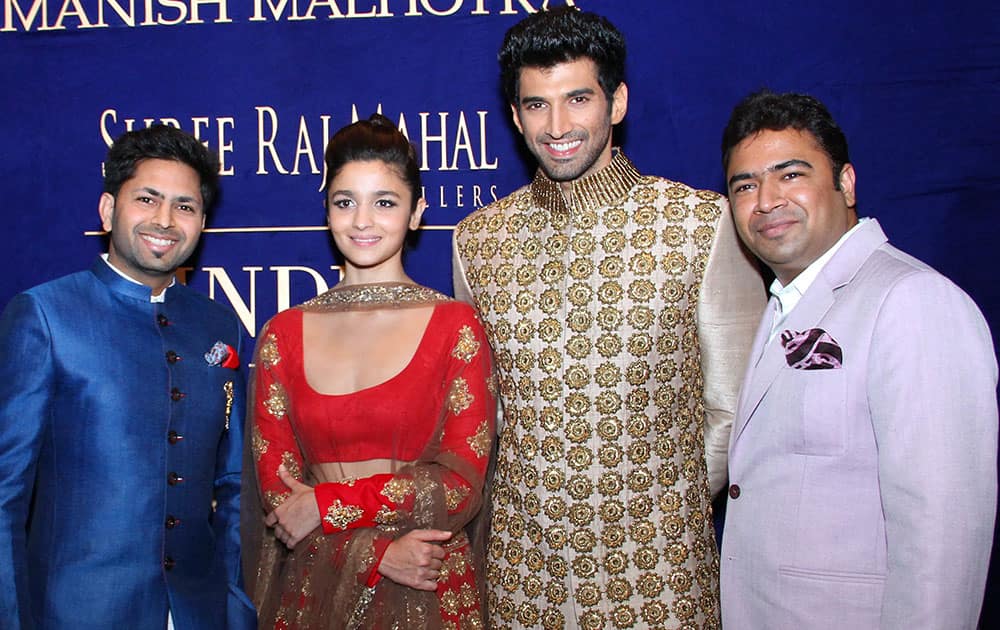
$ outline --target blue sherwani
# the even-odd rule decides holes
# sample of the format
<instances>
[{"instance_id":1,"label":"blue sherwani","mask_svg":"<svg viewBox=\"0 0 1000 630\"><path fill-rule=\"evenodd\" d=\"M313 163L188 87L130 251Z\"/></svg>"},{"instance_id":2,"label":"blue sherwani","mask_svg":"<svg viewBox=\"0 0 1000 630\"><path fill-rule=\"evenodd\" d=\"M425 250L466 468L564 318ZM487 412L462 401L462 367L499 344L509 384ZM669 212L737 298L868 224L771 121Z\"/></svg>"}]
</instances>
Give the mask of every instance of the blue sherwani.
<instances>
[{"instance_id":1,"label":"blue sherwani","mask_svg":"<svg viewBox=\"0 0 1000 630\"><path fill-rule=\"evenodd\" d=\"M167 288L164 304L150 303L150 288L127 281L98 258L91 269L39 285L13 298L0 318L0 623L4 628L164 630L169 606L176 630L240 628L253 626L253 609L239 587L239 507L244 381L238 370L211 364L204 356L218 340L240 351L240 325L232 311L179 284Z\"/></svg>"}]
</instances>

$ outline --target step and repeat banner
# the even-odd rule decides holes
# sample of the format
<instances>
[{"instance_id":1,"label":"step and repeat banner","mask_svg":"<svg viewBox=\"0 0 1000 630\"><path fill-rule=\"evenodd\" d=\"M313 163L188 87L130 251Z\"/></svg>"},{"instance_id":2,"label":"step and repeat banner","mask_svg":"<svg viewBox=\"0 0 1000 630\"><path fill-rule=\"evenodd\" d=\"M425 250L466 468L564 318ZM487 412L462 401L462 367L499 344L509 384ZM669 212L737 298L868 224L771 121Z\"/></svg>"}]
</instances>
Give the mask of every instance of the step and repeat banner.
<instances>
[{"instance_id":1,"label":"step and repeat banner","mask_svg":"<svg viewBox=\"0 0 1000 630\"><path fill-rule=\"evenodd\" d=\"M848 135L858 178L860 214L877 217L894 243L946 273L975 298L996 334L1000 327L1000 283L997 279L1000 117L1000 21L987 1L940 3L933 10L913 3L852 0L814 7L769 0L749 3L665 0L0 0L0 124L3 206L0 308L21 289L85 267L106 247L97 212L105 151L114 138L130 129L163 122L192 132L222 157L222 197L183 279L191 285L236 309L251 337L276 311L307 299L339 281L339 262L326 229L321 188L325 140L340 127L378 110L399 124L420 152L428 211L405 265L415 280L450 293L450 242L454 224L470 212L526 184L534 169L500 93L496 53L506 29L535 10L567 4L604 14L622 30L628 43L629 112L615 139L642 171L721 191L720 135L734 103L758 87L813 93L827 104Z\"/></svg>"}]
</instances>

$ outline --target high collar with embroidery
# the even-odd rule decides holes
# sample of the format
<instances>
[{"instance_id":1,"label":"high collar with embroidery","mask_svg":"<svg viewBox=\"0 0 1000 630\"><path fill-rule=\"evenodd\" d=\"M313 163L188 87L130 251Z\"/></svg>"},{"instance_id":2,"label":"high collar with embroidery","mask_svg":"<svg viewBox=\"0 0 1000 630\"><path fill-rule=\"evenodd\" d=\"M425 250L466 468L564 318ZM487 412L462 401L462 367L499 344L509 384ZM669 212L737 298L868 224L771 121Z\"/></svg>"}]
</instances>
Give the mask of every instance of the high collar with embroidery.
<instances>
[{"instance_id":1,"label":"high collar with embroidery","mask_svg":"<svg viewBox=\"0 0 1000 630\"><path fill-rule=\"evenodd\" d=\"M559 183L549 179L540 168L530 186L533 201L535 205L554 213L564 212L573 213L588 210L594 210L614 204L626 195L642 176L631 162L620 150L616 149L609 164L599 171L571 182L571 200L569 204L563 194Z\"/></svg>"}]
</instances>

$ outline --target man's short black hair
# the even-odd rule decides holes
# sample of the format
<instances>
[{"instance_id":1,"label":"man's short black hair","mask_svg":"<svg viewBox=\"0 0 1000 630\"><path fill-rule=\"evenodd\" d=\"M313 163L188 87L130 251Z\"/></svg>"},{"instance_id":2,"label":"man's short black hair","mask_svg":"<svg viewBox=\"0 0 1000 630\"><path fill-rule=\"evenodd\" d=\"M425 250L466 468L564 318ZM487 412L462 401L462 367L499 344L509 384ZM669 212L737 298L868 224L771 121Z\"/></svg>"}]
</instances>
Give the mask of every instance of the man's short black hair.
<instances>
[{"instance_id":1,"label":"man's short black hair","mask_svg":"<svg viewBox=\"0 0 1000 630\"><path fill-rule=\"evenodd\" d=\"M568 6L532 14L508 30L498 56L503 87L509 103L517 106L519 98L519 79L521 70L526 67L546 68L583 58L590 58L597 66L599 83L609 102L609 109L615 90L624 82L626 49L623 35L604 17Z\"/></svg>"},{"instance_id":2,"label":"man's short black hair","mask_svg":"<svg viewBox=\"0 0 1000 630\"><path fill-rule=\"evenodd\" d=\"M850 162L846 137L824 105L817 99L808 95L796 93L779 94L764 89L747 96L735 106L722 137L722 153L723 171L727 172L732 149L744 140L764 130L779 131L790 128L799 131L807 131L814 137L819 147L831 161L835 188L840 190L840 175L844 165Z\"/></svg>"},{"instance_id":3,"label":"man's short black hair","mask_svg":"<svg viewBox=\"0 0 1000 630\"><path fill-rule=\"evenodd\" d=\"M139 163L148 159L159 159L177 161L190 167L198 174L204 210L207 214L217 196L219 159L198 140L188 133L167 125L155 125L151 127L128 132L119 137L109 149L104 168L104 191L116 197L123 183L133 177Z\"/></svg>"}]
</instances>

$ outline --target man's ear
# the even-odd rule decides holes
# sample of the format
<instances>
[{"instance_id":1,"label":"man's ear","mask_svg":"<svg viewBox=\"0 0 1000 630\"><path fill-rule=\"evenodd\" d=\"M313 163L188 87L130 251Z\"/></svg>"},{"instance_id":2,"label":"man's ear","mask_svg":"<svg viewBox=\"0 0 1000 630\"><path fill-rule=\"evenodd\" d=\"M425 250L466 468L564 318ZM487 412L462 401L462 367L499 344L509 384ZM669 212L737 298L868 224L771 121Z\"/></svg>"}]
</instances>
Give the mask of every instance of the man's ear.
<instances>
[{"instance_id":1,"label":"man's ear","mask_svg":"<svg viewBox=\"0 0 1000 630\"><path fill-rule=\"evenodd\" d=\"M99 199L99 215L101 219L102 229L107 232L111 231L113 223L115 204L115 198L110 193L104 192Z\"/></svg>"},{"instance_id":2,"label":"man's ear","mask_svg":"<svg viewBox=\"0 0 1000 630\"><path fill-rule=\"evenodd\" d=\"M523 130L520 119L518 106L515 104L510 104L512 116L513 121L519 132L523 134Z\"/></svg>"},{"instance_id":3,"label":"man's ear","mask_svg":"<svg viewBox=\"0 0 1000 630\"><path fill-rule=\"evenodd\" d=\"M616 89L612 97L611 120L613 125L621 122L626 115L628 103L628 89L626 84L622 81Z\"/></svg>"},{"instance_id":4,"label":"man's ear","mask_svg":"<svg viewBox=\"0 0 1000 630\"><path fill-rule=\"evenodd\" d=\"M846 163L842 168L839 178L840 190L844 198L846 206L852 209L856 207L856 196L855 191L856 175L852 164Z\"/></svg>"}]
</instances>

